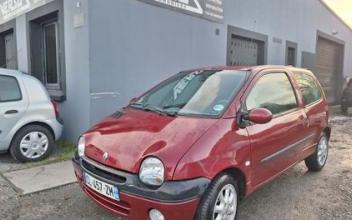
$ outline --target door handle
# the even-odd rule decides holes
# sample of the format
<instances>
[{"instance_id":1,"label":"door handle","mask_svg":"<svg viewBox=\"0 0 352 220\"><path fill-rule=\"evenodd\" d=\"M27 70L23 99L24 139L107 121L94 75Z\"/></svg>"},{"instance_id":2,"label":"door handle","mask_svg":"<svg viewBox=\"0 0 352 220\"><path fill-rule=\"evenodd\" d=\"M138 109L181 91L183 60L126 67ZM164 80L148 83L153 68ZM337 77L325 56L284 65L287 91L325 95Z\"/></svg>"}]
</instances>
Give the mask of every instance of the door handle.
<instances>
[{"instance_id":1,"label":"door handle","mask_svg":"<svg viewBox=\"0 0 352 220\"><path fill-rule=\"evenodd\" d=\"M305 127L309 127L310 126L310 122L308 117L305 115L303 116L301 116L300 119Z\"/></svg>"},{"instance_id":2,"label":"door handle","mask_svg":"<svg viewBox=\"0 0 352 220\"><path fill-rule=\"evenodd\" d=\"M5 115L17 114L18 112L18 110L9 110L5 112Z\"/></svg>"}]
</instances>

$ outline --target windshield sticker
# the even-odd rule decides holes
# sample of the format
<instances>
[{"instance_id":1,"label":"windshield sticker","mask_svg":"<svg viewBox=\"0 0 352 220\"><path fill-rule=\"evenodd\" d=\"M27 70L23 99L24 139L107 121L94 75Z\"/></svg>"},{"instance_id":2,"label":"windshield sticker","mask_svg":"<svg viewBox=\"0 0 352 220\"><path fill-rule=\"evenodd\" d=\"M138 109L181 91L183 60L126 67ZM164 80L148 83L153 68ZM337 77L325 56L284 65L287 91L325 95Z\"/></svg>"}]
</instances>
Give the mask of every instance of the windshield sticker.
<instances>
[{"instance_id":1,"label":"windshield sticker","mask_svg":"<svg viewBox=\"0 0 352 220\"><path fill-rule=\"evenodd\" d=\"M224 109L224 105L218 104L219 105L215 105L213 108L214 111L220 112Z\"/></svg>"},{"instance_id":2,"label":"windshield sticker","mask_svg":"<svg viewBox=\"0 0 352 220\"><path fill-rule=\"evenodd\" d=\"M189 84L196 76L199 72L194 72L190 74L189 74L180 80L173 89L174 95L174 99L175 101L178 97Z\"/></svg>"}]
</instances>

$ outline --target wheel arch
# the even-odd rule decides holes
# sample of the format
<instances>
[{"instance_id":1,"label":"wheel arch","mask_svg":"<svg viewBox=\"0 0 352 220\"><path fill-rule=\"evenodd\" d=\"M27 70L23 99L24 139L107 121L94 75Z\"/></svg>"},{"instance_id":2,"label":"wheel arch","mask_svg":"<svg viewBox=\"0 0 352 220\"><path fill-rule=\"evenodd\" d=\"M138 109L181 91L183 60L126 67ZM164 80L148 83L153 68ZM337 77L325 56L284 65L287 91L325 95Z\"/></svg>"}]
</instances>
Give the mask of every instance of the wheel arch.
<instances>
[{"instance_id":1,"label":"wheel arch","mask_svg":"<svg viewBox=\"0 0 352 220\"><path fill-rule=\"evenodd\" d=\"M41 126L47 129L48 129L48 130L52 135L55 141L55 133L53 129L47 124L43 122L35 121L36 122L31 122L27 123L24 125L23 125L18 129L17 130L13 136L12 141L11 139L11 144L14 138L18 133L19 131L28 126L37 125L37 126Z\"/></svg>"},{"instance_id":2,"label":"wheel arch","mask_svg":"<svg viewBox=\"0 0 352 220\"><path fill-rule=\"evenodd\" d=\"M327 136L328 140L330 140L331 134L331 127L327 127L323 130L323 134L324 132Z\"/></svg>"},{"instance_id":3,"label":"wheel arch","mask_svg":"<svg viewBox=\"0 0 352 220\"><path fill-rule=\"evenodd\" d=\"M240 197L238 198L242 199L245 197L247 190L246 182L247 180L245 173L239 168L237 167L230 167L223 170L216 175L216 177L226 174L231 176L232 177L236 180L238 184Z\"/></svg>"}]
</instances>

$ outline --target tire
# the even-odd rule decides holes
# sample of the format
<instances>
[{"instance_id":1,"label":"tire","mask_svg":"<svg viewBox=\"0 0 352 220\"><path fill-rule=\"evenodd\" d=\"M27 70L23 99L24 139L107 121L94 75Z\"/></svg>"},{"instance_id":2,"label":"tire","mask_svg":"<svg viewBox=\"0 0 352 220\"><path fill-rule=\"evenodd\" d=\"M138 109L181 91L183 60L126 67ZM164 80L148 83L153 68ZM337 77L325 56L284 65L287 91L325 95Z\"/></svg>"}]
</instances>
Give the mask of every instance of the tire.
<instances>
[{"instance_id":1,"label":"tire","mask_svg":"<svg viewBox=\"0 0 352 220\"><path fill-rule=\"evenodd\" d=\"M54 148L54 141L53 134L46 128L42 126L38 125L28 125L19 130L14 137L11 144L10 149L10 153L14 159L20 162L33 162L42 160L47 158L52 152ZM30 154L35 151L31 157ZM25 153L29 153L26 157ZM28 149L26 152L26 148Z\"/></svg>"},{"instance_id":2,"label":"tire","mask_svg":"<svg viewBox=\"0 0 352 220\"><path fill-rule=\"evenodd\" d=\"M239 190L238 185L235 179L229 175L225 174L216 178L210 185L204 194L197 210L195 220L211 220L215 219L214 217L214 213L215 205L218 201L220 194L224 188L229 187L229 189L233 189L235 193L234 195L233 202L236 202L235 209L233 215L233 220L236 219L239 197Z\"/></svg>"},{"instance_id":3,"label":"tire","mask_svg":"<svg viewBox=\"0 0 352 220\"><path fill-rule=\"evenodd\" d=\"M317 172L323 169L323 168L326 164L328 156L329 146L329 140L325 133L324 135L322 135L316 148L316 151L312 155L305 159L305 163L309 171ZM326 146L326 150L324 150L320 151L322 147L321 145L324 144L325 141ZM322 153L325 153L325 157L322 161L321 159L323 158L319 155L322 155Z\"/></svg>"}]
</instances>

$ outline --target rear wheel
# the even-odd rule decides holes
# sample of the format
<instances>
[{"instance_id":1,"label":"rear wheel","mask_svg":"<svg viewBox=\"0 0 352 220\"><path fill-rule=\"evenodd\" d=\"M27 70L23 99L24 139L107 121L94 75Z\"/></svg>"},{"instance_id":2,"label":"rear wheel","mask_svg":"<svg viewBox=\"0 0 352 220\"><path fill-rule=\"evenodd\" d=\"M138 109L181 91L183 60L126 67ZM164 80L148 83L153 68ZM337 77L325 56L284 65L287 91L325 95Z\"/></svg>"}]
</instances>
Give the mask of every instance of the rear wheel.
<instances>
[{"instance_id":1,"label":"rear wheel","mask_svg":"<svg viewBox=\"0 0 352 220\"><path fill-rule=\"evenodd\" d=\"M239 192L237 183L234 178L226 174L224 174L213 181L205 193L199 206L197 212L195 220L233 220L236 218L238 202L238 198Z\"/></svg>"},{"instance_id":2,"label":"rear wheel","mask_svg":"<svg viewBox=\"0 0 352 220\"><path fill-rule=\"evenodd\" d=\"M324 134L320 139L316 150L314 154L309 157L305 160L305 163L308 168L308 170L313 171L319 171L325 166L328 156L328 152L329 148L328 143L328 139L326 135Z\"/></svg>"},{"instance_id":3,"label":"rear wheel","mask_svg":"<svg viewBox=\"0 0 352 220\"><path fill-rule=\"evenodd\" d=\"M46 128L42 126L38 125L30 125L25 127L18 131L13 140L10 148L10 152L13 158L21 162L30 162L39 161L44 159L48 157L51 153L54 147L54 140L53 136L50 131Z\"/></svg>"}]
</instances>

